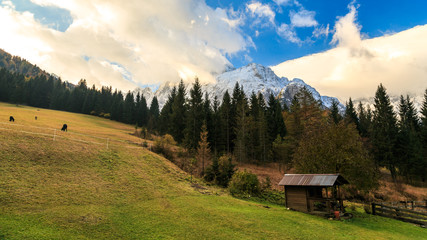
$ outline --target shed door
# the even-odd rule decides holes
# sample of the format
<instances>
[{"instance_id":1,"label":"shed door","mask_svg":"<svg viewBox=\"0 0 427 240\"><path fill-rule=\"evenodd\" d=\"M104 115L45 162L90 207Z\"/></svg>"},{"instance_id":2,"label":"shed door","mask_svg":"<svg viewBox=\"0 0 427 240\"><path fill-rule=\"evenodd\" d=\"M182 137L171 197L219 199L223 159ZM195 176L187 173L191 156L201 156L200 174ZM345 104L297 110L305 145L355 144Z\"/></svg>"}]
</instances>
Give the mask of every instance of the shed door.
<instances>
[{"instance_id":1,"label":"shed door","mask_svg":"<svg viewBox=\"0 0 427 240\"><path fill-rule=\"evenodd\" d=\"M287 185L285 189L286 193L286 199L287 207L293 209L300 211L307 212L307 204L306 189L301 187L288 186Z\"/></svg>"}]
</instances>

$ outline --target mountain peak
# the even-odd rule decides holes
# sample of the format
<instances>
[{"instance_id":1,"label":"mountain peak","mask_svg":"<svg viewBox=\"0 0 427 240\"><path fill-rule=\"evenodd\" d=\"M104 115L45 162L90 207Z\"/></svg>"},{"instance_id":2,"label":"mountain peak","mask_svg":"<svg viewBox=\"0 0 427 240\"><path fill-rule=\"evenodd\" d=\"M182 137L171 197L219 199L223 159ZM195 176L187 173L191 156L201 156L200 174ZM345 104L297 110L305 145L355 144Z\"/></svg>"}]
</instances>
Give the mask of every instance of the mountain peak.
<instances>
[{"instance_id":1,"label":"mountain peak","mask_svg":"<svg viewBox=\"0 0 427 240\"><path fill-rule=\"evenodd\" d=\"M313 95L314 99L321 101L323 106L329 108L333 100L339 101L337 99L325 96L321 96L315 89L307 84L302 80L297 78L290 81L284 77L280 78L268 67L255 63L251 63L243 67L225 72L216 76L216 83L202 84L202 91L207 93L212 100L215 96L220 100L222 100L225 91L232 92L237 82L242 88L248 97L253 92L256 94L260 93L264 95L264 99L268 99L271 94L279 98L282 104L290 105L291 102L294 96L301 88L306 87ZM157 97L161 108L164 105L172 88L175 84L167 82L161 85L155 93L147 99L149 103L155 95ZM190 83L186 83L187 87L187 95L191 87Z\"/></svg>"}]
</instances>

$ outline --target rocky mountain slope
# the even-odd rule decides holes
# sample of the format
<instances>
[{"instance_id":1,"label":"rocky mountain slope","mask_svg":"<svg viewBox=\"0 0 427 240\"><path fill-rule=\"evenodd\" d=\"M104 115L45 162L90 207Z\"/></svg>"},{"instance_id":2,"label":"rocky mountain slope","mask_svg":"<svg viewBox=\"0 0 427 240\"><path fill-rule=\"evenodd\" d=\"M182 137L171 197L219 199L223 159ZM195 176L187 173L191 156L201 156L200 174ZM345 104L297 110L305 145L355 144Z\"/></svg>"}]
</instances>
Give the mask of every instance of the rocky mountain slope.
<instances>
[{"instance_id":1,"label":"rocky mountain slope","mask_svg":"<svg viewBox=\"0 0 427 240\"><path fill-rule=\"evenodd\" d=\"M207 92L211 100L216 96L220 101L227 90L231 94L237 82L242 87L248 97L252 92L256 93L262 93L265 99L268 99L269 95L272 94L280 99L283 104L291 105L290 104L295 94L301 89L305 87L311 92L316 100L320 100L324 107L329 108L334 100L339 102L337 98L326 96L322 96L317 90L310 86L300 79L296 79L290 80L284 77L280 78L268 67L263 66L259 64L251 63L249 65L236 69L225 72L216 76L216 82L202 85L202 91ZM153 92L148 88L138 89L146 98L148 103L151 101L155 95L158 99L160 107L164 105L172 88L179 84L168 82L161 85L157 91ZM186 83L187 95L192 86L192 82ZM339 106L344 109L343 105Z\"/></svg>"}]
</instances>

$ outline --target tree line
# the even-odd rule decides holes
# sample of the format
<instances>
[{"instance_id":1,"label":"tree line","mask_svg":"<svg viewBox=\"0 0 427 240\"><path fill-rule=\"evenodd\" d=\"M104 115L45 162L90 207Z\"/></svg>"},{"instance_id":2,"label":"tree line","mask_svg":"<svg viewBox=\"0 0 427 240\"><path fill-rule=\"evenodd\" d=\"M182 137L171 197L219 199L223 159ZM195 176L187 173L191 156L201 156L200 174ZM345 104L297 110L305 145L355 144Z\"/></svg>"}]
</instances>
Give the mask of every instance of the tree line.
<instances>
[{"instance_id":1,"label":"tree line","mask_svg":"<svg viewBox=\"0 0 427 240\"><path fill-rule=\"evenodd\" d=\"M331 109L324 109L319 101L315 100L308 89L303 88L295 96L290 106L282 105L272 94L266 100L261 93L251 93L248 97L238 82L231 93L226 91L221 100L216 97L211 100L207 92L203 93L197 78L190 89L186 89L183 82L172 89L164 106L160 111L156 96L148 107L145 97L139 93L135 95L131 92L124 93L111 87L89 88L83 79L75 86L54 77L42 75L29 78L0 68L0 101L95 115L146 128L149 132L159 135L170 134L176 142L196 155L201 150L200 145L206 147L213 156L206 161L218 164L218 159L225 155L230 156L237 162L250 162L260 164L277 161L285 169L293 168L299 173L341 173L360 188L368 189L375 186L379 167L385 167L390 171L393 178L402 177L409 182L418 180L425 181L427 169L427 90L421 111L417 112L411 99L407 96L401 98L398 112L394 111L385 88L381 85L377 88L373 109L360 103L355 107L351 99L346 104L345 114L339 113L337 101L333 103Z\"/></svg>"}]
</instances>

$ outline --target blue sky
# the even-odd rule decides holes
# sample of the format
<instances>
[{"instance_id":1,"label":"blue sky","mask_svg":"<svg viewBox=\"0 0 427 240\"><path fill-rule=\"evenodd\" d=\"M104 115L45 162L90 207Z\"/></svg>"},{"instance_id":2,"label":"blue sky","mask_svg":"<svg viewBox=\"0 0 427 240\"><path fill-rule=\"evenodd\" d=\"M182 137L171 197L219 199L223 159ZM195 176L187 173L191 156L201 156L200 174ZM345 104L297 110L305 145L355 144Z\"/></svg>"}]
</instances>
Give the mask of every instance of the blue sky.
<instances>
[{"instance_id":1,"label":"blue sky","mask_svg":"<svg viewBox=\"0 0 427 240\"><path fill-rule=\"evenodd\" d=\"M372 94L378 84L383 82L395 94L418 94L427 87L427 47L425 43L427 36L427 1L419 0L404 1L390 0L252 0L248 1L226 0L108 0L0 0L0 30L4 37L0 38L0 48L22 57L71 82L78 82L82 77L95 86L108 85L124 90L147 86L157 86L168 81L176 82L180 79L191 81L197 76L202 82L215 82L215 75L222 72L231 64L238 68L252 62L271 67L279 76L302 79L316 88L323 94L336 96L343 101L350 96L362 98Z\"/></svg>"},{"instance_id":2,"label":"blue sky","mask_svg":"<svg viewBox=\"0 0 427 240\"><path fill-rule=\"evenodd\" d=\"M427 23L427 1L423 0L413 0L409 1L395 0L359 0L354 3L358 6L358 14L357 21L362 27L361 31L365 38L371 38L402 31L413 27L417 25L422 25ZM250 20L247 21L242 30L251 36L257 48L250 50L249 55L255 62L267 65L274 65L284 61L301 57L310 54L324 51L333 47L330 43L333 35L331 34L317 38L312 37L314 27L302 27L295 30L299 38L303 40L309 39L311 40L300 44L290 42L277 35L272 26L268 27L251 26ZM267 5L275 12L275 21L278 26L282 23L290 24L290 12L297 12L302 8L315 13L314 18L318 23L318 25L329 26L331 32L338 16L343 16L347 14L350 1L336 0L298 0L299 6L291 0L286 4L280 6L274 1L257 1ZM256 1L224 0L206 0L207 4L213 7L228 8L232 7L235 10L245 11L246 5ZM241 55L230 58L234 65L239 66L244 65L248 62ZM259 36L255 36L256 29L261 32Z\"/></svg>"}]
</instances>

